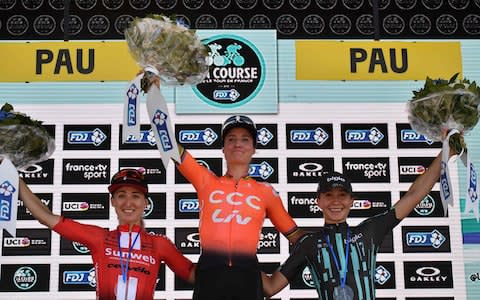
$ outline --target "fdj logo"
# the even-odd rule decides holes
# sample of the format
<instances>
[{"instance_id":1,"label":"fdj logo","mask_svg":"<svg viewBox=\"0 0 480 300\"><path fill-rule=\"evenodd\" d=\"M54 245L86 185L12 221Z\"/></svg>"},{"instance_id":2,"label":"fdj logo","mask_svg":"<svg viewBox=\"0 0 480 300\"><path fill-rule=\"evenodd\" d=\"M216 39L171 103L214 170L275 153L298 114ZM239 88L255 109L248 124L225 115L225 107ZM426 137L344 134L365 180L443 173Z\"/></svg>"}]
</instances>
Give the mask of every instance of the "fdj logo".
<instances>
[{"instance_id":1,"label":"fdj logo","mask_svg":"<svg viewBox=\"0 0 480 300\"><path fill-rule=\"evenodd\" d=\"M268 178L274 173L274 169L273 169L268 162L263 161L262 163L258 164L250 164L249 172L249 176L254 177L259 177L263 179L264 180Z\"/></svg>"},{"instance_id":2,"label":"fdj logo","mask_svg":"<svg viewBox=\"0 0 480 300\"><path fill-rule=\"evenodd\" d=\"M401 141L404 143L426 143L430 145L434 142L423 135L416 132L415 130L411 129L404 129L402 130L401 131Z\"/></svg>"},{"instance_id":3,"label":"fdj logo","mask_svg":"<svg viewBox=\"0 0 480 300\"><path fill-rule=\"evenodd\" d=\"M293 143L314 143L318 145L324 144L326 140L327 141L329 137L328 133L323 130L323 129L319 127L313 130L291 130L290 133L290 141Z\"/></svg>"},{"instance_id":4,"label":"fdj logo","mask_svg":"<svg viewBox=\"0 0 480 300\"><path fill-rule=\"evenodd\" d=\"M4 181L0 186L0 221L10 221L12 217L12 199L13 195L16 190L12 184L8 181Z\"/></svg>"},{"instance_id":5,"label":"fdj logo","mask_svg":"<svg viewBox=\"0 0 480 300\"><path fill-rule=\"evenodd\" d=\"M93 287L96 287L96 282L95 269L93 268L88 271L64 271L63 274L63 283L66 284L85 285L89 285Z\"/></svg>"},{"instance_id":6,"label":"fdj logo","mask_svg":"<svg viewBox=\"0 0 480 300\"><path fill-rule=\"evenodd\" d=\"M421 246L432 247L438 249L446 240L445 236L442 235L439 231L435 229L431 232L413 232L407 233L407 245L410 246Z\"/></svg>"},{"instance_id":7,"label":"fdj logo","mask_svg":"<svg viewBox=\"0 0 480 300\"><path fill-rule=\"evenodd\" d=\"M345 139L347 143L370 143L374 145L377 145L384 138L384 134L378 129L376 127L372 127L371 129L364 130L358 129L350 130L346 130L345 135Z\"/></svg>"},{"instance_id":8,"label":"fdj logo","mask_svg":"<svg viewBox=\"0 0 480 300\"><path fill-rule=\"evenodd\" d=\"M265 78L265 62L263 56L253 43L241 37L227 34L210 37L203 42L209 46L209 55L207 58L207 63L210 67L209 72L203 82L193 87L193 90L198 97L208 104L219 107L237 107L245 104L254 98L261 90L263 86Z\"/></svg>"},{"instance_id":9,"label":"fdj logo","mask_svg":"<svg viewBox=\"0 0 480 300\"><path fill-rule=\"evenodd\" d=\"M106 139L107 137L105 133L96 127L94 130L90 131L69 131L67 137L67 142L70 144L93 144L94 146L98 146L102 144Z\"/></svg>"},{"instance_id":10,"label":"fdj logo","mask_svg":"<svg viewBox=\"0 0 480 300\"><path fill-rule=\"evenodd\" d=\"M211 128L207 128L203 130L181 130L179 133L179 141L182 143L187 143L204 144L208 146L212 144L217 140L218 136Z\"/></svg>"},{"instance_id":11,"label":"fdj logo","mask_svg":"<svg viewBox=\"0 0 480 300\"><path fill-rule=\"evenodd\" d=\"M199 204L198 199L180 199L179 202L179 211L182 212L199 212Z\"/></svg>"},{"instance_id":12,"label":"fdj logo","mask_svg":"<svg viewBox=\"0 0 480 300\"><path fill-rule=\"evenodd\" d=\"M128 97L128 102L127 111L128 119L127 123L130 127L137 124L137 103L138 99L139 91L138 87L134 84L132 84L125 95Z\"/></svg>"},{"instance_id":13,"label":"fdj logo","mask_svg":"<svg viewBox=\"0 0 480 300\"><path fill-rule=\"evenodd\" d=\"M171 139L170 138L167 126L167 121L168 115L163 112L159 110L157 110L154 115L152 122L158 134L160 141L160 143L164 151L168 151L172 149L173 148Z\"/></svg>"}]
</instances>

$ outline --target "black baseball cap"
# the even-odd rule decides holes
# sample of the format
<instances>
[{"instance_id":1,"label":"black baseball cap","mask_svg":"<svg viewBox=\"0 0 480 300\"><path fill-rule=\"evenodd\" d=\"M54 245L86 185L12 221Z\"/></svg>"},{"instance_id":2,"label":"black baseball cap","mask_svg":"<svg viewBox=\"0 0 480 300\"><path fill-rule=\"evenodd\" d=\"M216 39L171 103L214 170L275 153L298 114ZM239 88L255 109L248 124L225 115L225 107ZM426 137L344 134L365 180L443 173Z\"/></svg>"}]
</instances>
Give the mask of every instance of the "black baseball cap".
<instances>
[{"instance_id":1,"label":"black baseball cap","mask_svg":"<svg viewBox=\"0 0 480 300\"><path fill-rule=\"evenodd\" d=\"M226 136L230 130L237 127L241 127L247 129L251 135L253 139L254 146L256 146L257 140L257 129L255 123L248 117L244 115L235 115L226 119L223 124L222 129L221 136L222 134L222 143L223 143Z\"/></svg>"},{"instance_id":2,"label":"black baseball cap","mask_svg":"<svg viewBox=\"0 0 480 300\"><path fill-rule=\"evenodd\" d=\"M108 187L109 192L113 195L115 191L124 186L130 186L142 191L145 195L148 194L148 187L147 182L144 175L145 169L141 168L137 169L130 168L126 168L119 171L112 176L111 183Z\"/></svg>"},{"instance_id":3,"label":"black baseball cap","mask_svg":"<svg viewBox=\"0 0 480 300\"><path fill-rule=\"evenodd\" d=\"M350 194L353 194L351 183L349 179L342 174L338 172L328 172L323 174L320 178L317 190L317 197L321 193L327 192L337 188L342 189Z\"/></svg>"}]
</instances>

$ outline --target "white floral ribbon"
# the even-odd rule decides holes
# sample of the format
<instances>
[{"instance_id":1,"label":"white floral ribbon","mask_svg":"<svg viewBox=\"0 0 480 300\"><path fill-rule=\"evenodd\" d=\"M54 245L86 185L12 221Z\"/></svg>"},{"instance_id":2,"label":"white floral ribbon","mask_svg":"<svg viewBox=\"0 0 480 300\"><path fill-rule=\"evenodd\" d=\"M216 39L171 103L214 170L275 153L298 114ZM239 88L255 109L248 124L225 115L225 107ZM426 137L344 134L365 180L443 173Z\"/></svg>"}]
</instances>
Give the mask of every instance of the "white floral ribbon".
<instances>
[{"instance_id":1,"label":"white floral ribbon","mask_svg":"<svg viewBox=\"0 0 480 300\"><path fill-rule=\"evenodd\" d=\"M467 169L467 191L466 196L464 213L468 213L473 211L474 216L478 222L480 222L479 201L479 191L478 178L477 173L468 153L466 150L461 157L466 156L466 162L464 161L466 165ZM463 162L463 157L462 160Z\"/></svg>"},{"instance_id":2,"label":"white floral ribbon","mask_svg":"<svg viewBox=\"0 0 480 300\"><path fill-rule=\"evenodd\" d=\"M15 237L16 233L17 205L18 200L19 180L18 173L14 165L9 159L4 157L0 165L0 230L4 229L11 235Z\"/></svg>"},{"instance_id":3,"label":"white floral ribbon","mask_svg":"<svg viewBox=\"0 0 480 300\"><path fill-rule=\"evenodd\" d=\"M143 74L139 74L136 78L129 82L124 94L124 108L123 127L122 140L124 143L128 141L133 138L139 141L140 137L140 120L139 105L140 101L141 81Z\"/></svg>"},{"instance_id":4,"label":"white floral ribbon","mask_svg":"<svg viewBox=\"0 0 480 300\"><path fill-rule=\"evenodd\" d=\"M467 167L467 189L465 207L464 212L467 213L473 211L475 218L480 222L479 201L479 190L477 173L468 153L464 148L459 156L464 165ZM443 140L442 149L441 173L440 178L440 193L444 209L444 215L447 216L448 205L453 206L454 201L453 198L453 191L448 164L450 149L449 140L451 135L459 132L457 129L453 129L449 131L447 137Z\"/></svg>"},{"instance_id":5,"label":"white floral ribbon","mask_svg":"<svg viewBox=\"0 0 480 300\"><path fill-rule=\"evenodd\" d=\"M443 206L444 210L444 216L447 216L448 209L448 205L453 206L454 202L453 195L453 190L451 182L449 169L448 165L450 149L449 140L451 135L459 132L457 129L453 129L449 131L447 137L443 140L442 147L441 171L440 178L440 193Z\"/></svg>"},{"instance_id":6,"label":"white floral ribbon","mask_svg":"<svg viewBox=\"0 0 480 300\"><path fill-rule=\"evenodd\" d=\"M173 159L178 162L180 162L180 157L174 131L172 129L171 120L171 116L168 111L167 105L165 99L161 93L159 88L154 84L152 84L147 94L147 109L151 126L155 136L157 147L160 152L162 161L165 168L166 169L170 160Z\"/></svg>"}]
</instances>

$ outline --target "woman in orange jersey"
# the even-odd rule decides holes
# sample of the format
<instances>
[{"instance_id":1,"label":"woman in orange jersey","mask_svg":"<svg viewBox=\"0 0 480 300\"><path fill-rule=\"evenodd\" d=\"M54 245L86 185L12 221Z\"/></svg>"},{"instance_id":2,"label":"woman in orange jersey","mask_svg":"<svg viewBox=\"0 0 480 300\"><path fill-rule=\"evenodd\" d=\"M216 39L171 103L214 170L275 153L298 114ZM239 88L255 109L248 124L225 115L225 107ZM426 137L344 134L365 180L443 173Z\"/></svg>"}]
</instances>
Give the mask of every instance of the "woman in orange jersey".
<instances>
[{"instance_id":1,"label":"woman in orange jersey","mask_svg":"<svg viewBox=\"0 0 480 300\"><path fill-rule=\"evenodd\" d=\"M274 226L292 242L301 234L299 229L284 207L278 194L270 184L257 181L249 176L250 162L256 149L257 131L255 124L250 118L242 115L237 115L228 118L223 124L222 131L223 151L227 166L226 174L219 177L201 165L186 151L182 148L181 161L176 167L193 185L197 192L200 210L200 235L201 253L197 267L193 300L252 300L263 299L262 284L256 252L260 234L265 217L269 217Z\"/></svg>"}]
</instances>

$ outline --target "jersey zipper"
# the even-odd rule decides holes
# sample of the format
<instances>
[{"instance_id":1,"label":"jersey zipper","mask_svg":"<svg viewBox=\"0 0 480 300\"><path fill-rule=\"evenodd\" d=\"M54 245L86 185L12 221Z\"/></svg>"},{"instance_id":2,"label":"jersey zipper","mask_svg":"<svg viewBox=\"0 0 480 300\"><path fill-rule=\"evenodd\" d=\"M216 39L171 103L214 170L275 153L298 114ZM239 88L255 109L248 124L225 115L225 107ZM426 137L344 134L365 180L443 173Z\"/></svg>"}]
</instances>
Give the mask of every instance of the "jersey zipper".
<instances>
[{"instance_id":1,"label":"jersey zipper","mask_svg":"<svg viewBox=\"0 0 480 300\"><path fill-rule=\"evenodd\" d=\"M232 250L233 252L232 245L232 233L233 235L232 228L232 221L230 221L229 224L229 259L228 266L231 267L232 267L233 263L232 258ZM235 182L235 192L238 192L238 187L239 181L237 182ZM234 205L232 204L230 204L231 209L230 214L232 214L234 209Z\"/></svg>"}]
</instances>

